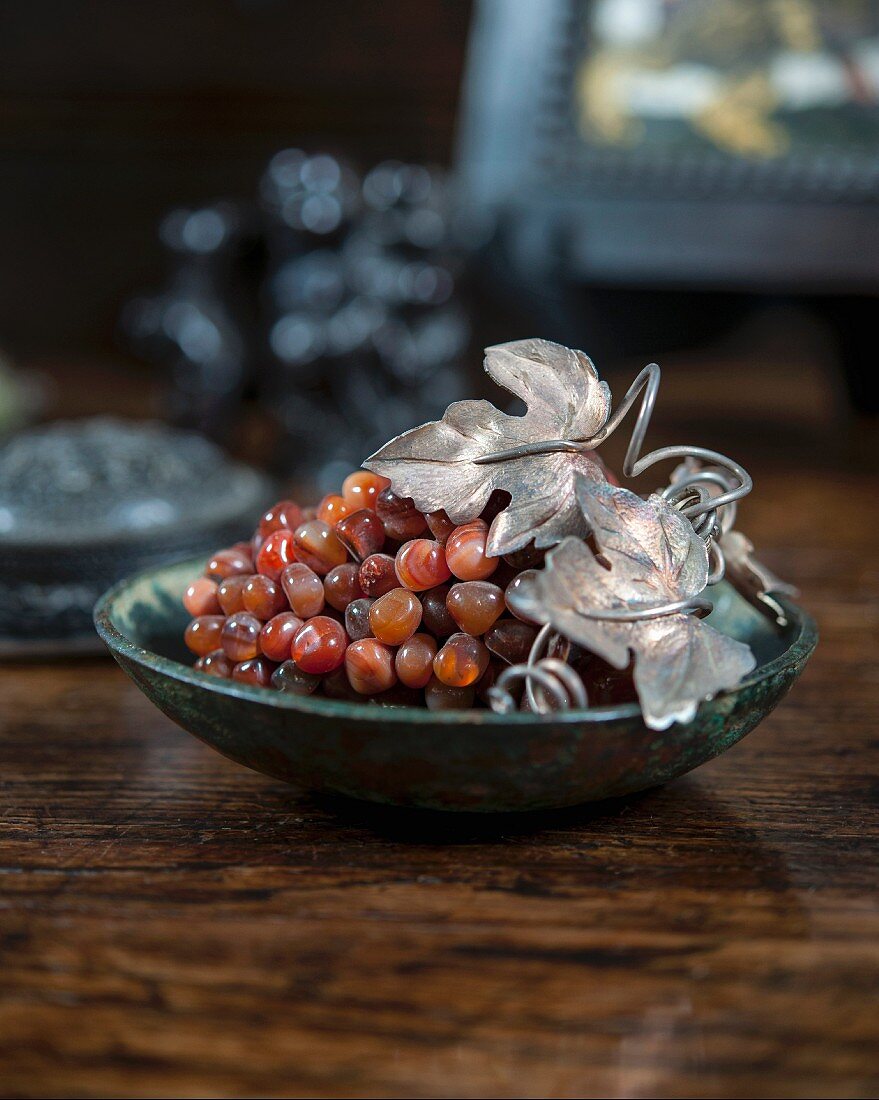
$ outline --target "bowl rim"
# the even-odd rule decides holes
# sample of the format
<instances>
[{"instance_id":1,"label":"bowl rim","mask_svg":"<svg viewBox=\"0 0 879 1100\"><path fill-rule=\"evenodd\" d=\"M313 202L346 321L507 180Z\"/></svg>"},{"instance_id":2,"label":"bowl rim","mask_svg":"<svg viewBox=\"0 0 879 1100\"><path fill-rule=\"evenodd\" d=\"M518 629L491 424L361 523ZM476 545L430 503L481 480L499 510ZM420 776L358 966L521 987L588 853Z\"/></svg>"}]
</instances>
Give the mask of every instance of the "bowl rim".
<instances>
[{"instance_id":1,"label":"bowl rim","mask_svg":"<svg viewBox=\"0 0 879 1100\"><path fill-rule=\"evenodd\" d=\"M403 706L378 707L374 704L295 695L206 675L189 666L144 648L123 634L112 621L112 612L119 598L130 588L162 573L191 564L197 569L202 558L187 558L146 569L116 583L103 593L94 606L93 619L97 634L112 652L163 676L212 694L256 702L279 709L334 718L363 719L396 725L414 722L424 725L516 725L529 726L552 723L607 723L641 716L641 706L636 702L572 709L544 714L525 712L497 713L489 709L431 711L426 708ZM700 703L700 708L722 696L732 696L806 660L817 645L818 637L817 625L811 615L782 593L772 593L787 613L793 634L789 645L773 660L758 666L734 688Z\"/></svg>"}]
</instances>

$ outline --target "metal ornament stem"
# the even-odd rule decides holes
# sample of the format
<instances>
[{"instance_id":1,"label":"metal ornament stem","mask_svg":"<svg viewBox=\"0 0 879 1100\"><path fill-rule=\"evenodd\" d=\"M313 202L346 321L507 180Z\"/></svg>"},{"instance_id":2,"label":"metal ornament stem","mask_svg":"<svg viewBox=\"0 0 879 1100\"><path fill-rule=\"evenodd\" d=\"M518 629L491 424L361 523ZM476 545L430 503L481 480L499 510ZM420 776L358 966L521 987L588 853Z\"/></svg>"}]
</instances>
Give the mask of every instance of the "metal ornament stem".
<instances>
[{"instance_id":1,"label":"metal ornament stem","mask_svg":"<svg viewBox=\"0 0 879 1100\"><path fill-rule=\"evenodd\" d=\"M682 510L691 519L734 503L749 493L753 486L753 481L745 469L726 456L712 450L692 445L667 446L639 457L654 409L661 378L661 370L658 364L650 363L639 373L619 405L599 432L582 441L562 440L545 440L523 444L477 457L473 460L476 465L484 465L557 452L580 453L594 450L613 434L643 390L644 394L622 467L625 477L636 477L657 463L665 460L690 458L718 466L733 476L737 484L730 485L714 473L710 478L723 489L720 495ZM693 484L691 478L701 481L709 480L708 471L699 471L681 481L678 485Z\"/></svg>"}]
</instances>

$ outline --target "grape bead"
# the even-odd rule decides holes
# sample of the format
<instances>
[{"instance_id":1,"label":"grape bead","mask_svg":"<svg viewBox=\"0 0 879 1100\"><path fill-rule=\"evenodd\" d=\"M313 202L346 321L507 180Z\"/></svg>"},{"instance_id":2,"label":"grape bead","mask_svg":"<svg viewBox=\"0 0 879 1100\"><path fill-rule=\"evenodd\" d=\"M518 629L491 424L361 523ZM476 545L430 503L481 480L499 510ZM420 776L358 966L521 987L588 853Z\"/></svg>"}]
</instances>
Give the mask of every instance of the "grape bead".
<instances>
[{"instance_id":1,"label":"grape bead","mask_svg":"<svg viewBox=\"0 0 879 1100\"><path fill-rule=\"evenodd\" d=\"M296 529L294 537L296 558L319 574L324 575L336 566L344 563L347 559L347 552L332 527L320 520L312 520L301 525Z\"/></svg>"},{"instance_id":2,"label":"grape bead","mask_svg":"<svg viewBox=\"0 0 879 1100\"><path fill-rule=\"evenodd\" d=\"M394 558L385 554L377 553L369 556L361 564L358 576L361 588L365 596L376 598L383 595L392 589L400 587L400 582L397 576Z\"/></svg>"},{"instance_id":3,"label":"grape bead","mask_svg":"<svg viewBox=\"0 0 879 1100\"><path fill-rule=\"evenodd\" d=\"M425 688L433 676L433 660L437 652L437 643L430 635L423 633L416 633L402 644L395 654L395 669L400 682L411 688Z\"/></svg>"},{"instance_id":4,"label":"grape bead","mask_svg":"<svg viewBox=\"0 0 879 1100\"><path fill-rule=\"evenodd\" d=\"M543 549L537 549L533 541L524 547L511 553L504 555L503 560L518 572L528 569L541 567L544 563L547 551Z\"/></svg>"},{"instance_id":5,"label":"grape bead","mask_svg":"<svg viewBox=\"0 0 879 1100\"><path fill-rule=\"evenodd\" d=\"M307 619L319 614L323 610L325 602L325 592L322 580L309 566L297 562L286 567L281 577L281 584L292 611L302 619Z\"/></svg>"},{"instance_id":6,"label":"grape bead","mask_svg":"<svg viewBox=\"0 0 879 1100\"><path fill-rule=\"evenodd\" d=\"M272 671L274 666L264 658L258 657L243 661L234 665L232 672L232 679L238 682L259 686L269 686L271 682Z\"/></svg>"},{"instance_id":7,"label":"grape bead","mask_svg":"<svg viewBox=\"0 0 879 1100\"><path fill-rule=\"evenodd\" d=\"M365 638L351 643L345 653L345 667L349 682L357 693L363 695L372 695L386 690L396 683L397 677L394 666L394 655L390 649L375 638Z\"/></svg>"},{"instance_id":8,"label":"grape bead","mask_svg":"<svg viewBox=\"0 0 879 1100\"><path fill-rule=\"evenodd\" d=\"M347 634L351 640L359 640L371 636L372 632L369 620L369 612L374 600L367 598L360 598L352 601L345 609L345 616L344 623Z\"/></svg>"},{"instance_id":9,"label":"grape bead","mask_svg":"<svg viewBox=\"0 0 879 1100\"><path fill-rule=\"evenodd\" d=\"M353 557L362 562L366 558L381 551L385 541L385 528L376 513L368 509L362 508L347 515L336 524L335 531L340 540Z\"/></svg>"},{"instance_id":10,"label":"grape bead","mask_svg":"<svg viewBox=\"0 0 879 1100\"><path fill-rule=\"evenodd\" d=\"M354 472L344 479L342 490L342 495L345 502L352 511L364 508L374 508L375 502L379 494L390 485L389 479L365 470L360 470Z\"/></svg>"},{"instance_id":11,"label":"grape bead","mask_svg":"<svg viewBox=\"0 0 879 1100\"><path fill-rule=\"evenodd\" d=\"M228 577L221 581L217 588L217 599L223 613L228 616L245 609L243 598L244 587L251 578L247 573Z\"/></svg>"},{"instance_id":12,"label":"grape bead","mask_svg":"<svg viewBox=\"0 0 879 1100\"><path fill-rule=\"evenodd\" d=\"M498 559L486 555L486 544L488 536L488 526L483 520L477 520L456 528L449 537L446 544L446 559L450 570L458 578L465 581L486 579L497 569Z\"/></svg>"},{"instance_id":13,"label":"grape bead","mask_svg":"<svg viewBox=\"0 0 879 1100\"><path fill-rule=\"evenodd\" d=\"M221 634L225 621L223 616L210 615L199 617L190 622L186 628L184 635L185 643L189 649L199 657L203 657L220 647Z\"/></svg>"},{"instance_id":14,"label":"grape bead","mask_svg":"<svg viewBox=\"0 0 879 1100\"><path fill-rule=\"evenodd\" d=\"M503 619L492 626L485 634L484 640L487 647L491 652L509 664L517 664L527 661L529 654L537 635L537 628L528 623L515 619Z\"/></svg>"},{"instance_id":15,"label":"grape bead","mask_svg":"<svg viewBox=\"0 0 879 1100\"><path fill-rule=\"evenodd\" d=\"M198 663L199 670L208 675L220 678L230 678L232 674L233 664L228 658L222 649L216 649L200 659Z\"/></svg>"},{"instance_id":16,"label":"grape bead","mask_svg":"<svg viewBox=\"0 0 879 1100\"><path fill-rule=\"evenodd\" d=\"M259 638L263 624L251 613L242 611L230 616L222 627L221 636L221 646L228 657L235 663L248 661L258 656L260 651Z\"/></svg>"},{"instance_id":17,"label":"grape bead","mask_svg":"<svg viewBox=\"0 0 879 1100\"><path fill-rule=\"evenodd\" d=\"M281 529L294 530L302 521L302 511L297 503L291 500L281 500L264 513L258 525L258 534L260 541L264 541L274 532Z\"/></svg>"},{"instance_id":18,"label":"grape bead","mask_svg":"<svg viewBox=\"0 0 879 1100\"><path fill-rule=\"evenodd\" d=\"M531 622L527 618L518 611L514 605L511 595L515 594L519 587L537 574L537 570L525 570L512 580L507 586L505 590L505 603L507 608L516 618L526 622Z\"/></svg>"},{"instance_id":19,"label":"grape bead","mask_svg":"<svg viewBox=\"0 0 879 1100\"><path fill-rule=\"evenodd\" d=\"M466 687L476 683L483 674L488 666L490 655L483 642L465 633L459 633L451 636L439 651L434 659L433 668L435 676L446 685L454 687Z\"/></svg>"},{"instance_id":20,"label":"grape bead","mask_svg":"<svg viewBox=\"0 0 879 1100\"><path fill-rule=\"evenodd\" d=\"M379 641L396 646L410 638L417 630L422 618L422 604L414 593L402 588L395 588L374 601L369 611L369 622L373 634Z\"/></svg>"},{"instance_id":21,"label":"grape bead","mask_svg":"<svg viewBox=\"0 0 879 1100\"><path fill-rule=\"evenodd\" d=\"M395 565L398 579L403 586L413 591L423 591L434 587L447 581L451 576L443 546L439 543L428 539L415 539L404 544L397 553Z\"/></svg>"},{"instance_id":22,"label":"grape bead","mask_svg":"<svg viewBox=\"0 0 879 1100\"><path fill-rule=\"evenodd\" d=\"M183 603L188 613L195 618L206 615L214 615L219 614L221 610L217 595L218 583L207 577L200 577L191 583L184 592Z\"/></svg>"},{"instance_id":23,"label":"grape bead","mask_svg":"<svg viewBox=\"0 0 879 1100\"><path fill-rule=\"evenodd\" d=\"M257 558L257 572L275 581L279 580L286 566L295 561L297 556L295 550L293 533L288 529L279 529L269 535L259 551Z\"/></svg>"},{"instance_id":24,"label":"grape bead","mask_svg":"<svg viewBox=\"0 0 879 1100\"><path fill-rule=\"evenodd\" d=\"M437 541L444 545L451 533L455 530L456 526L449 518L445 510L441 509L437 511L426 513L425 518L428 527L435 539Z\"/></svg>"},{"instance_id":25,"label":"grape bead","mask_svg":"<svg viewBox=\"0 0 879 1100\"><path fill-rule=\"evenodd\" d=\"M496 585L486 581L468 581L453 585L449 591L446 602L447 608L460 630L470 635L478 636L483 634L492 627L505 608L503 590Z\"/></svg>"},{"instance_id":26,"label":"grape bead","mask_svg":"<svg viewBox=\"0 0 879 1100\"><path fill-rule=\"evenodd\" d=\"M322 682L320 676L303 672L292 660L286 660L273 671L271 678L272 686L279 690L290 694L303 696L312 694Z\"/></svg>"},{"instance_id":27,"label":"grape bead","mask_svg":"<svg viewBox=\"0 0 879 1100\"><path fill-rule=\"evenodd\" d=\"M343 662L341 666L323 677L321 683L322 694L329 698L338 700L362 702L362 698L351 685Z\"/></svg>"},{"instance_id":28,"label":"grape bead","mask_svg":"<svg viewBox=\"0 0 879 1100\"><path fill-rule=\"evenodd\" d=\"M286 610L288 606L287 600L281 583L260 574L256 574L247 579L243 587L242 595L243 609L250 612L263 621L267 621Z\"/></svg>"},{"instance_id":29,"label":"grape bead","mask_svg":"<svg viewBox=\"0 0 879 1100\"><path fill-rule=\"evenodd\" d=\"M475 698L475 685L459 687L452 686L442 682L434 676L425 689L425 701L427 708L431 711L439 711L468 709L473 706Z\"/></svg>"},{"instance_id":30,"label":"grape bead","mask_svg":"<svg viewBox=\"0 0 879 1100\"><path fill-rule=\"evenodd\" d=\"M208 577L218 581L237 574L250 574L254 572L253 562L249 555L235 549L223 549L214 554L207 564L205 572Z\"/></svg>"},{"instance_id":31,"label":"grape bead","mask_svg":"<svg viewBox=\"0 0 879 1100\"><path fill-rule=\"evenodd\" d=\"M327 616L321 615L311 619L302 626L294 637L291 649L291 657L303 671L317 675L322 675L333 671L342 665L347 643L345 632L340 623Z\"/></svg>"},{"instance_id":32,"label":"grape bead","mask_svg":"<svg viewBox=\"0 0 879 1100\"><path fill-rule=\"evenodd\" d=\"M260 650L266 657L275 662L282 662L288 660L290 656L293 639L303 624L302 620L291 612L281 612L266 622L260 631L259 640Z\"/></svg>"},{"instance_id":33,"label":"grape bead","mask_svg":"<svg viewBox=\"0 0 879 1100\"><path fill-rule=\"evenodd\" d=\"M375 503L375 512L382 523L388 537L404 542L421 535L427 527L427 522L423 514L415 506L411 498L398 496L390 488L386 488L378 496Z\"/></svg>"},{"instance_id":34,"label":"grape bead","mask_svg":"<svg viewBox=\"0 0 879 1100\"><path fill-rule=\"evenodd\" d=\"M422 622L425 628L438 637L446 637L458 631L457 624L449 612L446 603L448 594L450 590L448 585L441 585L423 593L422 598L423 615Z\"/></svg>"},{"instance_id":35,"label":"grape bead","mask_svg":"<svg viewBox=\"0 0 879 1100\"><path fill-rule=\"evenodd\" d=\"M363 596L358 579L359 566L352 562L347 562L332 569L323 580L326 602L333 608L339 611L344 611L351 602Z\"/></svg>"},{"instance_id":36,"label":"grape bead","mask_svg":"<svg viewBox=\"0 0 879 1100\"><path fill-rule=\"evenodd\" d=\"M339 494L328 494L321 501L316 511L316 518L332 526L349 514L350 508Z\"/></svg>"}]
</instances>

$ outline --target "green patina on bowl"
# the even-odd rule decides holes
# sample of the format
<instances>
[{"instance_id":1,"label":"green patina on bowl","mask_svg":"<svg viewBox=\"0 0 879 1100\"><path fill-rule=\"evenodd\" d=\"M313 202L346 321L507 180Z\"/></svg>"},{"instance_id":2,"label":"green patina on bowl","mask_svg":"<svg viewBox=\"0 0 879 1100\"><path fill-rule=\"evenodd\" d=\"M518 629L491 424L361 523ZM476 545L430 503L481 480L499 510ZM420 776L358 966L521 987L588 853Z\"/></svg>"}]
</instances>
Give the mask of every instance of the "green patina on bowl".
<instances>
[{"instance_id":1,"label":"green patina on bowl","mask_svg":"<svg viewBox=\"0 0 879 1100\"><path fill-rule=\"evenodd\" d=\"M776 706L802 671L818 640L815 624L807 614L781 596L790 624L780 630L723 583L711 592L716 606L709 619L716 628L751 645L759 665L735 690L702 704L694 721L658 733L645 727L637 704L606 706L542 716L529 714L498 715L486 710L434 713L425 709L388 707L290 695L207 676L192 669L181 639L188 617L180 601L186 584L201 571L200 559L156 569L116 585L100 599L95 610L96 629L122 668L167 716L230 759L271 776L312 789L401 806L483 812L554 808L636 792L686 773L734 745Z\"/></svg>"}]
</instances>

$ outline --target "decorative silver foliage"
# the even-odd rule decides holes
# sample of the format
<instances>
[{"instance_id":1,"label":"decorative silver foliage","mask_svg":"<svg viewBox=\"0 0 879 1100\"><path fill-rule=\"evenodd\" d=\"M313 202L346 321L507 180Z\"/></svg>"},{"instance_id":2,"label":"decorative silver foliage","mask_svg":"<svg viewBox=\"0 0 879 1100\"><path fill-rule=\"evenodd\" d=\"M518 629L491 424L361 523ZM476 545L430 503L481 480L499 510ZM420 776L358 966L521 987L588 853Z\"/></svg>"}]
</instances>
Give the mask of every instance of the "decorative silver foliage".
<instances>
[{"instance_id":1,"label":"decorative silver foliage","mask_svg":"<svg viewBox=\"0 0 879 1100\"><path fill-rule=\"evenodd\" d=\"M772 592L795 596L799 593L795 587L781 580L753 556L754 547L748 538L736 529L723 533L721 541L725 562L725 575L738 591L758 610L769 612L779 625L785 625L788 620L781 604L773 598Z\"/></svg>"},{"instance_id":2,"label":"decorative silver foliage","mask_svg":"<svg viewBox=\"0 0 879 1100\"><path fill-rule=\"evenodd\" d=\"M504 414L488 401L464 401L451 404L442 419L408 431L388 443L364 462L365 467L391 479L395 492L412 498L421 511L445 510L454 522L462 523L478 517L495 489L511 493L510 505L494 519L489 535L488 552L495 556L517 550L533 540L538 548L551 546L567 535L586 536L589 527L574 496L575 477L600 486L606 483L602 467L588 449L586 442L604 426L610 411L610 392L587 355L545 340L531 339L486 348L485 368L494 381L527 403L527 413L521 417Z\"/></svg>"},{"instance_id":3,"label":"decorative silver foliage","mask_svg":"<svg viewBox=\"0 0 879 1100\"><path fill-rule=\"evenodd\" d=\"M696 610L708 577L707 549L687 519L657 494L645 501L624 489L577 480L576 497L594 537L594 549L578 538L567 538L547 555L545 569L523 580L512 598L518 613L553 628L622 670L634 655L634 678L646 724L657 731L692 719L701 700L736 685L756 664L750 648L718 632L678 605L691 601L690 610Z\"/></svg>"}]
</instances>

